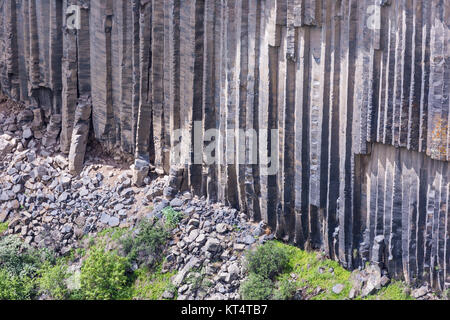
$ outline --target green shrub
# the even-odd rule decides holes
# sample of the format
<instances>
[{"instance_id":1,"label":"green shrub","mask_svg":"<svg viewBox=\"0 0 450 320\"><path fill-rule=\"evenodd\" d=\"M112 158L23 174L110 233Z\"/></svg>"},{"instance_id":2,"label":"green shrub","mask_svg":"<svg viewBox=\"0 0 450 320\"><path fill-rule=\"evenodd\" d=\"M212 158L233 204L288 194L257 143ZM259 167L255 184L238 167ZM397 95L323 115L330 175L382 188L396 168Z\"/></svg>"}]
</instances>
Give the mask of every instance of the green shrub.
<instances>
[{"instance_id":1,"label":"green shrub","mask_svg":"<svg viewBox=\"0 0 450 320\"><path fill-rule=\"evenodd\" d=\"M273 299L276 300L289 300L293 298L297 289L297 287L296 282L292 281L287 280L289 279L285 279L281 281L280 281L278 290L275 291Z\"/></svg>"},{"instance_id":2,"label":"green shrub","mask_svg":"<svg viewBox=\"0 0 450 320\"><path fill-rule=\"evenodd\" d=\"M288 268L289 262L289 255L286 249L278 246L273 242L268 242L263 245L258 247L255 251L251 252L247 255L248 271L256 274L267 279L274 279L274 277L281 273Z\"/></svg>"},{"instance_id":3,"label":"green shrub","mask_svg":"<svg viewBox=\"0 0 450 320\"><path fill-rule=\"evenodd\" d=\"M130 235L122 240L122 245L126 255L132 261L136 261L139 265L152 266L156 265L159 261L161 259L164 247L170 235L161 225L152 223L149 219L144 219L139 223L138 232L135 236Z\"/></svg>"},{"instance_id":4,"label":"green shrub","mask_svg":"<svg viewBox=\"0 0 450 320\"><path fill-rule=\"evenodd\" d=\"M25 276L20 276L12 275L5 269L0 269L0 300L28 300L32 299L35 293L35 287L33 279L29 277Z\"/></svg>"},{"instance_id":5,"label":"green shrub","mask_svg":"<svg viewBox=\"0 0 450 320\"><path fill-rule=\"evenodd\" d=\"M259 275L252 273L246 281L241 285L240 290L240 294L244 300L267 300L271 297L273 289L273 284L271 280L263 277Z\"/></svg>"},{"instance_id":6,"label":"green shrub","mask_svg":"<svg viewBox=\"0 0 450 320\"><path fill-rule=\"evenodd\" d=\"M172 229L176 228L180 221L182 220L183 216L182 212L177 211L175 210L171 207L166 207L162 212L165 220L166 226L171 229Z\"/></svg>"},{"instance_id":7,"label":"green shrub","mask_svg":"<svg viewBox=\"0 0 450 320\"><path fill-rule=\"evenodd\" d=\"M12 276L33 276L40 268L44 262L49 261L53 262L55 258L53 254L48 250L37 250L26 244L17 236L11 235L0 239L0 268L3 268L9 272Z\"/></svg>"},{"instance_id":8,"label":"green shrub","mask_svg":"<svg viewBox=\"0 0 450 320\"><path fill-rule=\"evenodd\" d=\"M85 299L94 300L100 300L121 299L125 298L128 293L128 289L127 284L128 280L127 275L127 271L129 267L129 263L127 258L119 256L115 251L106 251L104 247L100 246L94 246L89 251L87 256L82 265L80 280L81 280L81 291Z\"/></svg>"},{"instance_id":9,"label":"green shrub","mask_svg":"<svg viewBox=\"0 0 450 320\"><path fill-rule=\"evenodd\" d=\"M39 293L49 295L52 299L59 300L64 300L69 298L70 293L65 280L69 277L69 273L66 265L61 262L56 263L58 264L53 265L47 262L43 266L38 273L40 277L38 280L39 289Z\"/></svg>"}]
</instances>

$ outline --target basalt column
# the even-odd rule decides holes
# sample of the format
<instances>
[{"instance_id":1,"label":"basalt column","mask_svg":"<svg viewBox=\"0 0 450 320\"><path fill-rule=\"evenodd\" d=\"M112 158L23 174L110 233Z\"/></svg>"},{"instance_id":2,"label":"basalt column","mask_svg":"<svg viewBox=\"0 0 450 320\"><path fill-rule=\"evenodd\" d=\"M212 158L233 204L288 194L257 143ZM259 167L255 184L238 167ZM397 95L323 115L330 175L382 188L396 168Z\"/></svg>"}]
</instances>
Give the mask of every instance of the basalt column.
<instances>
[{"instance_id":1,"label":"basalt column","mask_svg":"<svg viewBox=\"0 0 450 320\"><path fill-rule=\"evenodd\" d=\"M119 0L0 0L0 85L3 93L30 106L47 130L42 142L71 155L74 172L81 171L89 128L93 128L93 137L107 149L133 158L134 184L142 185L150 170L168 175L173 189L163 196L170 198L175 192L184 191L235 207L255 221L265 220L278 237L306 249L319 249L351 270L371 262L383 265L393 276L413 283L427 281L440 290L448 288L450 281L449 167L450 155L449 69L450 2L446 0Z\"/></svg>"}]
</instances>

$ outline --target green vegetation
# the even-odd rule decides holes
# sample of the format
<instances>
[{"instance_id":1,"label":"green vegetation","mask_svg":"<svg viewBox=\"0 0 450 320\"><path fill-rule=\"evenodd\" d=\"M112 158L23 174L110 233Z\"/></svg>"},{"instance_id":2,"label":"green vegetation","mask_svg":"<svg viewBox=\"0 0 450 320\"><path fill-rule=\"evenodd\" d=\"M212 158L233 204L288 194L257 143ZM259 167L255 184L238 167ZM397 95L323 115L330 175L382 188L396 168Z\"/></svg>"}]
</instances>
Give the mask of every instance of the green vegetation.
<instances>
[{"instance_id":1,"label":"green vegetation","mask_svg":"<svg viewBox=\"0 0 450 320\"><path fill-rule=\"evenodd\" d=\"M125 230L118 228L113 228L102 231L95 240L91 241L89 249L84 253L86 257L81 268L81 287L77 295L77 299L160 299L163 293L171 286L170 279L174 273L162 273L162 259L165 246L170 237L167 226L156 220L143 219L134 230ZM133 272L131 267L134 263L140 267ZM106 246L116 248L116 250L106 250Z\"/></svg>"},{"instance_id":2,"label":"green vegetation","mask_svg":"<svg viewBox=\"0 0 450 320\"><path fill-rule=\"evenodd\" d=\"M279 285L278 290L275 291L273 298L275 300L289 300L293 298L296 292L297 288L297 283L288 279L283 279L283 280L279 282Z\"/></svg>"},{"instance_id":3,"label":"green vegetation","mask_svg":"<svg viewBox=\"0 0 450 320\"><path fill-rule=\"evenodd\" d=\"M94 238L84 238L85 246L73 250L64 257L57 257L47 249L35 249L24 243L17 235L0 236L0 300L29 300L41 298L58 300L69 299L107 300L112 299L161 299L164 292L171 291L176 299L177 292L170 280L176 272L163 272L163 253L170 238L170 229L175 228L183 215L170 208L165 212L162 220L142 220L135 229L110 228L101 232ZM246 259L249 278L240 286L241 298L251 300L265 300L269 299L286 300L293 299L299 292L305 299L347 299L351 288L351 272L343 268L335 261L330 260L315 252L306 252L298 248L275 241L270 241L247 254ZM354 299L381 300L402 300L411 299L403 282L392 281L390 285L365 298L358 296ZM204 291L213 284L201 269L193 269L183 282ZM342 283L343 289L339 294L333 293L332 287ZM68 265L73 265L69 270Z\"/></svg>"},{"instance_id":4,"label":"green vegetation","mask_svg":"<svg viewBox=\"0 0 450 320\"><path fill-rule=\"evenodd\" d=\"M31 276L35 275L42 265L47 261L54 262L55 258L53 254L47 250L44 249L40 250L34 249L23 242L18 236L10 235L0 239L0 268L5 270L13 276Z\"/></svg>"},{"instance_id":5,"label":"green vegetation","mask_svg":"<svg viewBox=\"0 0 450 320\"><path fill-rule=\"evenodd\" d=\"M129 262L127 258L119 256L115 251L107 251L104 247L99 245L90 249L86 259L83 262L81 273L81 289L86 299L93 300L99 300L122 299L126 298L126 289L128 280L127 271L129 268Z\"/></svg>"},{"instance_id":6,"label":"green vegetation","mask_svg":"<svg viewBox=\"0 0 450 320\"><path fill-rule=\"evenodd\" d=\"M163 273L162 268L162 257L167 242L170 238L169 228L173 228L182 215L170 213L164 221L142 220L138 226L133 230L114 228L105 229L95 237L84 238L84 247L75 249L65 256L57 258L53 253L45 249L35 249L26 244L18 236L8 236L0 237L0 300L28 300L42 297L46 299L63 300L69 299L76 300L84 299L91 300L130 299L159 299L166 290L176 291L172 286L170 280L174 273ZM69 271L68 264L75 263L82 266ZM132 269L133 264L140 266L137 270Z\"/></svg>"},{"instance_id":7,"label":"green vegetation","mask_svg":"<svg viewBox=\"0 0 450 320\"><path fill-rule=\"evenodd\" d=\"M249 277L241 286L240 291L243 299L250 300L266 300L273 297L272 296L275 286L274 281L277 276L286 271L289 266L289 256L287 247L280 246L275 242L268 242L260 246L255 250L248 253L246 258L247 262L247 269L249 273ZM275 294L276 298L284 297L285 292L280 291Z\"/></svg>"},{"instance_id":8,"label":"green vegetation","mask_svg":"<svg viewBox=\"0 0 450 320\"><path fill-rule=\"evenodd\" d=\"M46 264L55 263L55 257L47 250L37 250L22 242L20 238L16 236L10 235L0 239L0 300L26 300L34 298L36 294L36 277L39 273L40 269Z\"/></svg>"},{"instance_id":9,"label":"green vegetation","mask_svg":"<svg viewBox=\"0 0 450 320\"><path fill-rule=\"evenodd\" d=\"M268 242L263 245L258 247L255 251L249 253L247 257L248 265L248 270L250 273L254 273L267 279L272 279L280 273L284 271L288 266L289 260L289 256L286 247L279 246L274 242Z\"/></svg>"},{"instance_id":10,"label":"green vegetation","mask_svg":"<svg viewBox=\"0 0 450 320\"><path fill-rule=\"evenodd\" d=\"M371 295L364 298L364 300L414 300L410 295L406 293L406 285L403 283L399 281L392 281L389 286L385 287L384 287L378 292L374 295Z\"/></svg>"},{"instance_id":11,"label":"green vegetation","mask_svg":"<svg viewBox=\"0 0 450 320\"><path fill-rule=\"evenodd\" d=\"M97 234L97 237L107 237L114 241L116 241L120 239L125 235L127 235L127 229L125 229L118 227L114 227L110 228L107 228L101 231Z\"/></svg>"},{"instance_id":12,"label":"green vegetation","mask_svg":"<svg viewBox=\"0 0 450 320\"><path fill-rule=\"evenodd\" d=\"M0 223L0 235L6 231L7 231L8 227L8 222L3 222L5 223Z\"/></svg>"},{"instance_id":13,"label":"green vegetation","mask_svg":"<svg viewBox=\"0 0 450 320\"><path fill-rule=\"evenodd\" d=\"M344 299L348 297L351 288L351 284L349 280L351 273L340 266L338 262L320 257L319 259L317 252L307 252L294 247L277 242L275 242L275 246L283 248L288 252L289 258L287 272L279 277L278 281L287 281L291 273L296 274L299 280L297 283L299 287L306 287L306 293L311 294L319 287L324 290L319 294L311 298L321 300L324 299ZM343 284L344 288L340 294L336 294L332 292L332 287L338 284ZM331 267L334 272L329 272ZM318 271L323 269L323 273Z\"/></svg>"},{"instance_id":14,"label":"green vegetation","mask_svg":"<svg viewBox=\"0 0 450 320\"><path fill-rule=\"evenodd\" d=\"M253 273L251 273L246 281L241 285L240 290L241 295L244 300L267 300L271 298L273 290L273 284L271 280L263 277L263 276Z\"/></svg>"},{"instance_id":15,"label":"green vegetation","mask_svg":"<svg viewBox=\"0 0 450 320\"><path fill-rule=\"evenodd\" d=\"M146 268L136 270L135 274L136 278L132 289L132 293L133 299L142 300L156 300L161 299L162 294L167 290L171 290L176 291L172 286L170 279L176 272L161 273L161 266L160 266L153 272Z\"/></svg>"},{"instance_id":16,"label":"green vegetation","mask_svg":"<svg viewBox=\"0 0 450 320\"><path fill-rule=\"evenodd\" d=\"M65 264L60 259L54 266L50 263L45 263L38 273L40 277L38 279L39 293L46 295L55 300L64 300L70 298L70 292L67 286L66 282L70 275Z\"/></svg>"},{"instance_id":17,"label":"green vegetation","mask_svg":"<svg viewBox=\"0 0 450 320\"><path fill-rule=\"evenodd\" d=\"M172 208L173 207L167 207L162 211L166 226L171 229L174 229L179 223L182 220L183 216L182 212L177 211Z\"/></svg>"},{"instance_id":18,"label":"green vegetation","mask_svg":"<svg viewBox=\"0 0 450 320\"><path fill-rule=\"evenodd\" d=\"M350 280L351 272L346 270L335 261L326 259L316 252L307 252L295 247L275 241L270 241L247 256L249 278L241 287L241 293L244 298L249 298L267 296L270 288L274 288L269 298L286 300L292 299L298 289L302 289L302 294L313 300L336 300L348 298L352 285ZM405 286L400 282L392 281L390 285L383 288L373 295L368 296L364 299L371 300L383 299L390 300L399 300L412 299L405 292ZM338 295L331 290L336 284L341 284L345 287ZM271 286L266 280L271 280ZM359 297L355 299L363 299Z\"/></svg>"},{"instance_id":19,"label":"green vegetation","mask_svg":"<svg viewBox=\"0 0 450 320\"><path fill-rule=\"evenodd\" d=\"M4 269L0 269L0 300L28 300L32 299L35 293L35 285L32 279L28 277L24 276L20 276L12 275Z\"/></svg>"},{"instance_id":20,"label":"green vegetation","mask_svg":"<svg viewBox=\"0 0 450 320\"><path fill-rule=\"evenodd\" d=\"M154 267L162 257L163 250L166 243L170 236L170 233L166 230L164 226L156 222L144 218L140 223L137 229L138 231L136 235L129 234L121 240L124 251L130 261L136 262L138 265L142 265L148 267Z\"/></svg>"}]
</instances>

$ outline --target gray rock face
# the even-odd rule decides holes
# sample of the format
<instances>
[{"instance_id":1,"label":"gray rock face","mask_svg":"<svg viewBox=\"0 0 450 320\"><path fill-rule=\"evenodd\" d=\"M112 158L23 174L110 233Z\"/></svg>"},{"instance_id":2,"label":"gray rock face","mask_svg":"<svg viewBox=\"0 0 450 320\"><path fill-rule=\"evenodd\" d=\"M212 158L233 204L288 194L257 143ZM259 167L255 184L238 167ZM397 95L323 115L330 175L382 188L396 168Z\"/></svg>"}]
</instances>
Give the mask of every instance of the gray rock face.
<instances>
[{"instance_id":1,"label":"gray rock face","mask_svg":"<svg viewBox=\"0 0 450 320\"><path fill-rule=\"evenodd\" d=\"M197 258L193 257L183 268L176 276L174 280L171 282L176 286L180 286L180 285L183 281L190 270L194 267L198 265L200 261Z\"/></svg>"},{"instance_id":2,"label":"gray rock face","mask_svg":"<svg viewBox=\"0 0 450 320\"><path fill-rule=\"evenodd\" d=\"M111 227L115 227L119 226L120 222L120 219L116 217L111 217L108 222L109 226Z\"/></svg>"},{"instance_id":3,"label":"gray rock face","mask_svg":"<svg viewBox=\"0 0 450 320\"><path fill-rule=\"evenodd\" d=\"M33 133L31 129L32 128L26 128L23 132L23 138L25 139L29 139L33 137Z\"/></svg>"},{"instance_id":4,"label":"gray rock face","mask_svg":"<svg viewBox=\"0 0 450 320\"><path fill-rule=\"evenodd\" d=\"M227 230L228 232L228 225L224 223L218 223L220 224L216 225L216 231L220 234L222 234L226 232Z\"/></svg>"},{"instance_id":5,"label":"gray rock face","mask_svg":"<svg viewBox=\"0 0 450 320\"><path fill-rule=\"evenodd\" d=\"M343 290L346 287L342 284L338 284L334 286L333 287L332 289L333 293L338 294L340 294Z\"/></svg>"},{"instance_id":6,"label":"gray rock face","mask_svg":"<svg viewBox=\"0 0 450 320\"><path fill-rule=\"evenodd\" d=\"M209 238L206 243L205 246L205 250L211 253L215 253L219 250L220 246L220 242L218 239L210 238Z\"/></svg>"},{"instance_id":7,"label":"gray rock face","mask_svg":"<svg viewBox=\"0 0 450 320\"><path fill-rule=\"evenodd\" d=\"M361 271L354 271L351 277L351 281L353 285L350 294L353 297L360 293L362 298L375 293L383 287L389 284L390 280L386 275L383 275L383 272L377 264L372 264L366 268Z\"/></svg>"},{"instance_id":8,"label":"gray rock face","mask_svg":"<svg viewBox=\"0 0 450 320\"><path fill-rule=\"evenodd\" d=\"M80 33L62 28L63 14L70 1L40 1L38 9L13 12L20 2L7 0L0 10L0 87L7 96L31 106L1 124L1 133L20 130L20 140L13 143L0 139L0 161L13 149L44 145L59 149L70 156L70 171L79 173L84 159L88 123L92 123L92 135L105 149L147 159L157 174L169 174L172 183L152 194L152 198L162 195L170 202L181 189L244 210L253 219L265 218L270 228L284 235L298 234L297 243L327 250L326 254L349 267L363 267L367 261L383 265L392 273L409 279L428 278L431 286L443 289L449 278L448 269L420 268L422 275L416 275L411 265L444 265L447 231L450 150L448 140L450 135L448 97L449 54L444 45L449 42L447 14L448 1L370 1L293 1L247 1L235 11L219 1L133 1L139 7L110 5L115 1L83 1L83 12L89 16ZM230 163L202 163L207 155L195 152L206 143L195 139L206 135L211 128L277 128L279 137L273 139L274 151L267 148L250 149L250 143L228 138L218 145L213 154L230 156ZM134 172L133 183L140 186L147 170L145 165ZM429 211L439 216L433 229L424 226ZM382 6L382 16L368 14L373 3ZM403 220L406 207L413 216L411 226ZM401 239L431 239L404 245ZM81 108L91 96L92 112ZM106 17L115 17L112 27L105 28ZM236 160L253 158L259 161L241 164ZM384 244L374 241L378 234L385 235ZM410 245L421 247L410 254ZM390 253L393 263L385 263ZM252 236L262 236L260 229Z\"/></svg>"},{"instance_id":9,"label":"gray rock face","mask_svg":"<svg viewBox=\"0 0 450 320\"><path fill-rule=\"evenodd\" d=\"M148 161L146 160L140 159L136 159L134 164L132 168L133 174L133 184L139 187L140 187L144 184L144 180L147 176L149 172L150 165Z\"/></svg>"},{"instance_id":10,"label":"gray rock face","mask_svg":"<svg viewBox=\"0 0 450 320\"><path fill-rule=\"evenodd\" d=\"M183 199L177 198L176 198L171 201L170 202L170 206L175 209L180 208L183 204L184 203Z\"/></svg>"},{"instance_id":11,"label":"gray rock face","mask_svg":"<svg viewBox=\"0 0 450 320\"><path fill-rule=\"evenodd\" d=\"M5 135L0 135L0 160L3 160L6 155L11 152L12 149L16 147L17 143L17 141L9 136L10 135L3 134Z\"/></svg>"},{"instance_id":12,"label":"gray rock face","mask_svg":"<svg viewBox=\"0 0 450 320\"><path fill-rule=\"evenodd\" d=\"M429 286L425 285L412 291L412 296L417 299L422 297L426 295L426 294L430 292Z\"/></svg>"}]
</instances>

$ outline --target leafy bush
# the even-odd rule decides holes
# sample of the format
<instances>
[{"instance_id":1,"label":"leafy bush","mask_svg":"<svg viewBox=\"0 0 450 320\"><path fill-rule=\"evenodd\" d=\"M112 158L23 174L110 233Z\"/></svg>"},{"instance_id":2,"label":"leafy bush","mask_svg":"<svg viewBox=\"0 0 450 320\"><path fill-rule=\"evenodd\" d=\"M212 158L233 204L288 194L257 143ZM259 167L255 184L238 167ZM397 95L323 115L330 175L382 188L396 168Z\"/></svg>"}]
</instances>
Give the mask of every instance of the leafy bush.
<instances>
[{"instance_id":1,"label":"leafy bush","mask_svg":"<svg viewBox=\"0 0 450 320\"><path fill-rule=\"evenodd\" d=\"M246 281L241 285L240 290L241 297L245 300L267 300L271 297L273 289L273 284L271 280L259 275L252 273Z\"/></svg>"},{"instance_id":2,"label":"leafy bush","mask_svg":"<svg viewBox=\"0 0 450 320\"><path fill-rule=\"evenodd\" d=\"M34 282L32 278L26 276L22 276L12 275L5 269L0 269L0 300L29 300L33 297L35 292L34 288L35 288Z\"/></svg>"},{"instance_id":3,"label":"leafy bush","mask_svg":"<svg viewBox=\"0 0 450 320\"><path fill-rule=\"evenodd\" d=\"M43 250L37 250L26 244L18 237L14 235L4 237L0 241L0 268L3 268L8 271L11 275L20 277L25 276L33 276L40 268L45 261L54 261L55 257L51 252L45 249Z\"/></svg>"},{"instance_id":4,"label":"leafy bush","mask_svg":"<svg viewBox=\"0 0 450 320\"><path fill-rule=\"evenodd\" d=\"M280 281L278 290L275 291L273 299L276 300L289 300L293 298L297 289L297 287L296 282L292 281L287 280L289 279L285 279L281 281Z\"/></svg>"},{"instance_id":5,"label":"leafy bush","mask_svg":"<svg viewBox=\"0 0 450 320\"><path fill-rule=\"evenodd\" d=\"M172 229L176 228L180 221L182 220L183 216L182 212L180 212L175 210L171 207L166 207L162 212L165 220L166 226Z\"/></svg>"},{"instance_id":6,"label":"leafy bush","mask_svg":"<svg viewBox=\"0 0 450 320\"><path fill-rule=\"evenodd\" d=\"M38 278L39 292L41 294L45 294L49 295L53 299L60 300L64 300L68 298L70 293L68 288L66 284L66 280L69 276L67 265L66 265L61 262L56 263L58 264L53 265L47 262L43 266L39 272L40 278Z\"/></svg>"},{"instance_id":7,"label":"leafy bush","mask_svg":"<svg viewBox=\"0 0 450 320\"><path fill-rule=\"evenodd\" d=\"M249 272L254 273L264 278L269 279L274 279L274 277L281 273L288 267L289 263L289 255L286 249L282 247L276 246L275 242L268 242L263 245L258 247L255 251L251 252L247 255L248 269Z\"/></svg>"},{"instance_id":8,"label":"leafy bush","mask_svg":"<svg viewBox=\"0 0 450 320\"><path fill-rule=\"evenodd\" d=\"M127 271L129 267L129 262L127 258L119 256L116 251L106 251L104 247L100 246L95 246L90 249L86 259L83 263L81 271L81 291L85 299L94 300L98 300L121 299L125 298L128 293L128 289L127 284L128 280L127 275Z\"/></svg>"},{"instance_id":9,"label":"leafy bush","mask_svg":"<svg viewBox=\"0 0 450 320\"><path fill-rule=\"evenodd\" d=\"M122 240L123 249L130 261L136 261L139 265L144 264L147 266L154 266L160 260L163 250L163 248L169 238L169 233L161 225L152 223L149 219L144 219L139 223L138 232L135 236L130 235Z\"/></svg>"}]
</instances>

